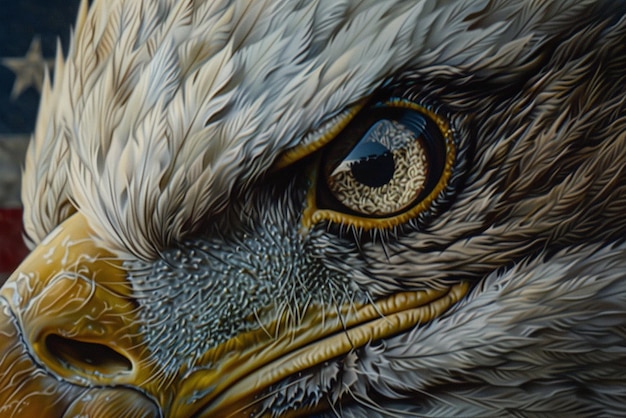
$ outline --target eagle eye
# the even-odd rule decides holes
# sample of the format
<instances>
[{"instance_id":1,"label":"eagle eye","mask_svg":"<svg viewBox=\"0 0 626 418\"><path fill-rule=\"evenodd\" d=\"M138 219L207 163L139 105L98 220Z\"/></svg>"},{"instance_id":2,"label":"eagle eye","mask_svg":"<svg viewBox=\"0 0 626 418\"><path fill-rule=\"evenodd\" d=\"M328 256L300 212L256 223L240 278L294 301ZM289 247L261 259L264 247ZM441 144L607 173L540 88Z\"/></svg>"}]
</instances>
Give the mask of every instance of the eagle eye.
<instances>
[{"instance_id":1,"label":"eagle eye","mask_svg":"<svg viewBox=\"0 0 626 418\"><path fill-rule=\"evenodd\" d=\"M324 219L344 224L350 224L367 229L390 227L405 222L425 210L445 187L449 179L454 158L454 146L451 130L447 121L436 113L411 101L394 98L363 109L332 141L322 152L319 168L316 173L316 186L310 201L314 201L313 223Z\"/></svg>"}]
</instances>

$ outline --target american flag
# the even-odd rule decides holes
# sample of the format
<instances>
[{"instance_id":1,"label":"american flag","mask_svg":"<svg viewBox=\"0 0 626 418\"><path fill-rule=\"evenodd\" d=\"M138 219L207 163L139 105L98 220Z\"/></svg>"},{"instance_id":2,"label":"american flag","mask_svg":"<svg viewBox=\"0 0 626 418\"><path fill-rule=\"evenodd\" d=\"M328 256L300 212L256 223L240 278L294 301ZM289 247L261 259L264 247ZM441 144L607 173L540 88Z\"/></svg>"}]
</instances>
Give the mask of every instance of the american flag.
<instances>
[{"instance_id":1,"label":"american flag","mask_svg":"<svg viewBox=\"0 0 626 418\"><path fill-rule=\"evenodd\" d=\"M70 33L69 28L73 24L80 0L0 0L0 83L0 285L25 256L27 251L23 243L21 222L20 179L27 143L34 126L40 94L43 72L46 65L50 67L55 54L57 39L60 39L66 51Z\"/></svg>"}]
</instances>

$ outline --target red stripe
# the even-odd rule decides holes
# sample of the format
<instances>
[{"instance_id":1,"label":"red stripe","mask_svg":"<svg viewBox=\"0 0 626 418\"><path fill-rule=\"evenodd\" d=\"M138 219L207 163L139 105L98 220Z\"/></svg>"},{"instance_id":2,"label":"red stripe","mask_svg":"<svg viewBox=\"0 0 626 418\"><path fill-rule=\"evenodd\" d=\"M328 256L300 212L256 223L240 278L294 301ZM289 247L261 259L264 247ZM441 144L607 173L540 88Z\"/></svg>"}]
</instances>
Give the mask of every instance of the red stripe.
<instances>
[{"instance_id":1,"label":"red stripe","mask_svg":"<svg viewBox=\"0 0 626 418\"><path fill-rule=\"evenodd\" d=\"M0 209L0 275L10 273L16 268L26 255L29 252L24 244L22 236L23 232L22 223L22 209Z\"/></svg>"}]
</instances>

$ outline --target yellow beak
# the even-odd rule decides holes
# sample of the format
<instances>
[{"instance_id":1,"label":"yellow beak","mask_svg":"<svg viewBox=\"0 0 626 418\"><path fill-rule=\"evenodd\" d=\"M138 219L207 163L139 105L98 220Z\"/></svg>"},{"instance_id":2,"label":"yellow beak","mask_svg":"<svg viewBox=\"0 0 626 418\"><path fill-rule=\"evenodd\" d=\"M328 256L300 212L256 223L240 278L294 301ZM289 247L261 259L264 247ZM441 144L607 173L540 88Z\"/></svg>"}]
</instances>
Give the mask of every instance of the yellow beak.
<instances>
[{"instance_id":1,"label":"yellow beak","mask_svg":"<svg viewBox=\"0 0 626 418\"><path fill-rule=\"evenodd\" d=\"M82 214L75 214L58 228L37 248L33 251L8 280L0 291L1 319L0 360L0 411L2 416L45 417L74 416L100 410L97 416L120 409L130 416L158 416L156 405L139 391L131 389L110 389L119 386L133 387L135 382L143 380L150 369L140 364L144 354L136 314L137 308L131 297L132 292L119 261L104 249L95 246L91 230Z\"/></svg>"},{"instance_id":2,"label":"yellow beak","mask_svg":"<svg viewBox=\"0 0 626 418\"><path fill-rule=\"evenodd\" d=\"M121 261L110 252L98 246L93 232L84 216L78 212L64 222L25 260L0 291L0 406L0 415L49 418L83 415L93 417L123 416L128 417L213 417L246 416L256 412L258 400L271 386L292 375L343 355L373 340L389 337L438 316L463 296L469 287L465 282L446 289L398 293L373 303L333 307L312 305L308 307L296 323L285 315L269 314L258 329L238 335L192 359L179 362L180 369L164 373L163 365L148 351L140 315L141 305L133 298L133 289ZM294 415L311 412L294 410Z\"/></svg>"}]
</instances>

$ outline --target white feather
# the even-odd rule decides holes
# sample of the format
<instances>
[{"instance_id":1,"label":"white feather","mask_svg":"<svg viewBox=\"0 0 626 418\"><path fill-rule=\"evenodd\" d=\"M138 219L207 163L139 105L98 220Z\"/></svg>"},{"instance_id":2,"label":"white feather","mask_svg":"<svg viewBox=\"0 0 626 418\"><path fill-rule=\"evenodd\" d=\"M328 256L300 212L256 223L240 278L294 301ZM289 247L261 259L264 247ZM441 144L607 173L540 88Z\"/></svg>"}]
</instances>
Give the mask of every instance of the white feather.
<instances>
[{"instance_id":1,"label":"white feather","mask_svg":"<svg viewBox=\"0 0 626 418\"><path fill-rule=\"evenodd\" d=\"M223 208L233 190L249 184L271 165L280 152L299 143L325 121L373 92L404 69L426 73L432 68L480 65L505 47L507 60L492 64L508 65L525 54L534 30L541 32L542 13L532 15L530 28L519 28L525 38L503 40L502 35L520 7L513 1L490 3L495 18L472 30L464 17L486 6L487 1L406 1L396 0L349 2L322 0L304 2L258 1L94 0L88 15L83 1L66 64L58 63L58 79L46 93L25 169L24 196L26 232L34 246L68 215L68 200L84 213L105 244L122 255L151 259L174 241L181 239L215 211Z\"/></svg>"}]
</instances>

